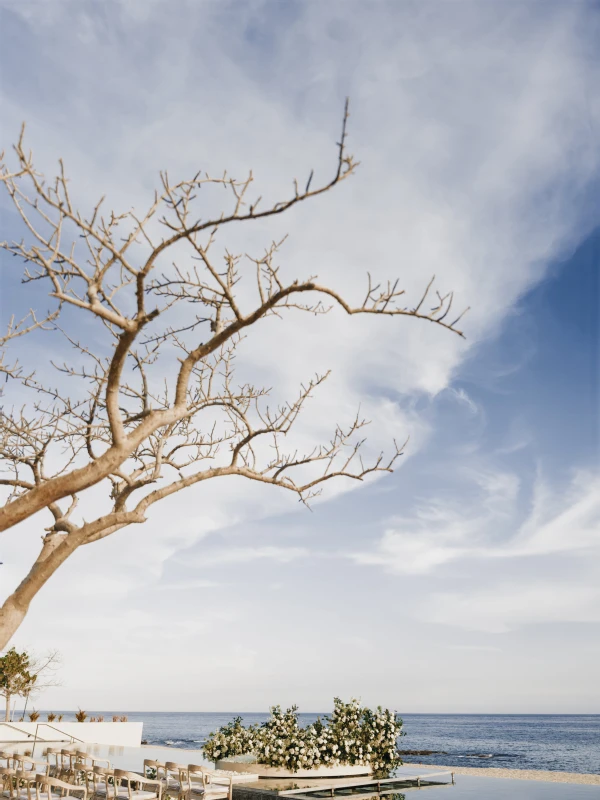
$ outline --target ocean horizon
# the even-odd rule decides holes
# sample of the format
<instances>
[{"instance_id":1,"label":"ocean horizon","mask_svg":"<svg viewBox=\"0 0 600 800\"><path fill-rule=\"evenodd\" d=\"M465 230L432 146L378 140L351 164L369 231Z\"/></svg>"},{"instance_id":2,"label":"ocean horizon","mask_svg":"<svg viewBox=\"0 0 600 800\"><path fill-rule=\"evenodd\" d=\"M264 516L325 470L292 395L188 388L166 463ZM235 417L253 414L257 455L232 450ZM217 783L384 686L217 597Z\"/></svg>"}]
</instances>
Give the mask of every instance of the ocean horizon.
<instances>
[{"instance_id":1,"label":"ocean horizon","mask_svg":"<svg viewBox=\"0 0 600 800\"><path fill-rule=\"evenodd\" d=\"M397 742L400 751L422 751L414 755L405 754L402 759L407 763L437 764L446 766L487 767L600 774L600 714L505 714L449 713L401 714L404 735ZM210 733L239 715L245 725L262 723L270 716L265 712L144 712L113 709L88 711L88 717L102 715L109 721L113 714L126 715L129 721L143 722L143 739L146 744L199 750ZM330 712L299 713L299 724L304 727ZM75 711L54 711L63 714L66 721L74 719ZM44 721L47 711L40 712L40 721ZM20 713L17 709L14 718L18 719Z\"/></svg>"}]
</instances>

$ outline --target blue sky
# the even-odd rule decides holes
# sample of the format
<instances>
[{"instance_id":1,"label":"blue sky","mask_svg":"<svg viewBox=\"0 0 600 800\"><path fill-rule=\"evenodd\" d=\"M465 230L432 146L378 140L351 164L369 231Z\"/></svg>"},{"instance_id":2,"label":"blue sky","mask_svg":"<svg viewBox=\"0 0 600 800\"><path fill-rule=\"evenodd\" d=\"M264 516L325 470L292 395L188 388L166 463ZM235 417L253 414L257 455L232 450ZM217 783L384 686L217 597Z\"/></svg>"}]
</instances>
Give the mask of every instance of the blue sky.
<instances>
[{"instance_id":1,"label":"blue sky","mask_svg":"<svg viewBox=\"0 0 600 800\"><path fill-rule=\"evenodd\" d=\"M144 207L163 167L180 176L205 168L242 172L252 167L267 197L283 191L294 175L329 170L344 96L352 97L351 148L362 164L354 181L286 219L233 236L230 249L258 249L289 230L282 258L287 275L318 274L351 296L364 294L364 272L399 278L414 297L433 274L471 310L465 320L466 341L411 320L393 327L335 316L264 326L245 343L239 372L271 384L276 397L289 395L314 369L334 369L298 434L312 443L361 406L370 418L371 452L410 433L410 445L396 474L361 486L338 486L307 512L290 499L263 488L227 480L158 508L143 528L126 530L77 554L44 590L19 634L17 644L63 651L65 685L49 692L42 705L168 710L263 710L270 704L299 702L302 710L325 709L335 694L412 712L599 712L596 675L599 658L599 339L600 75L598 6L590 3L323 3L9 2L2 2L2 139L7 149L24 118L38 163L49 175L62 154L78 201L86 208L103 192L115 208ZM38 546L42 516L3 536L1 593L10 592ZM2 314L32 302L19 286L16 259L2 261ZM46 359L59 344L38 340L21 354L47 375ZM145 683L139 683L139 659L159 641L163 655L145 666ZM2 197L3 227L11 239L17 222ZM102 491L92 491L89 508L102 508ZM118 642L120 661L116 665L107 641Z\"/></svg>"}]
</instances>

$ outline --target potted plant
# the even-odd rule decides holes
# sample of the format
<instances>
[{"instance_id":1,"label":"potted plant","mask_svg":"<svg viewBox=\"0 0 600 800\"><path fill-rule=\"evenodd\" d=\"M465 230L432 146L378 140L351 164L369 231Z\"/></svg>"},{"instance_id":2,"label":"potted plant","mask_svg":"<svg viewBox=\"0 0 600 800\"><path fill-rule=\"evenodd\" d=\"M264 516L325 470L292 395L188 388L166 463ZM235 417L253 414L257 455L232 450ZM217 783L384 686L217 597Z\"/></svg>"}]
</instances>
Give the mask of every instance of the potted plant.
<instances>
[{"instance_id":1,"label":"potted plant","mask_svg":"<svg viewBox=\"0 0 600 800\"><path fill-rule=\"evenodd\" d=\"M303 728L299 725L297 707L293 706L284 712L279 706L272 707L270 719L259 726L244 727L240 716L210 735L203 748L204 755L223 769L256 774L265 777L336 777L374 774L379 777L387 776L402 763L396 744L398 737L402 735L402 722L393 711L379 707L373 711L352 699L348 704L335 697L333 714Z\"/></svg>"}]
</instances>

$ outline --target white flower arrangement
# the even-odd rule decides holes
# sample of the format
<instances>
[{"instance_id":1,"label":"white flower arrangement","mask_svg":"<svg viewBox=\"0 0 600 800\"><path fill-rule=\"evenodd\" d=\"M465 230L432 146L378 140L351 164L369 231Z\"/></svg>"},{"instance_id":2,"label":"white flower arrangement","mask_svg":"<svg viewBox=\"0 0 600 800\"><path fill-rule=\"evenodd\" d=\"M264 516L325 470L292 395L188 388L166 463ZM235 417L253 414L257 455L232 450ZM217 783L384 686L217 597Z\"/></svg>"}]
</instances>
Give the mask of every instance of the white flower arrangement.
<instances>
[{"instance_id":1,"label":"white flower arrangement","mask_svg":"<svg viewBox=\"0 0 600 800\"><path fill-rule=\"evenodd\" d=\"M293 772L303 769L314 769L320 766L369 765L377 776L388 775L402 763L395 743L402 734L402 721L393 711L379 707L374 711L361 705L354 698L348 704L335 697L333 715L300 729L296 705L283 712L280 706L271 707L271 717L260 726L243 727L240 716L210 735L203 748L204 755L211 760L216 761L239 755L253 754L259 762L271 767L283 767Z\"/></svg>"}]
</instances>

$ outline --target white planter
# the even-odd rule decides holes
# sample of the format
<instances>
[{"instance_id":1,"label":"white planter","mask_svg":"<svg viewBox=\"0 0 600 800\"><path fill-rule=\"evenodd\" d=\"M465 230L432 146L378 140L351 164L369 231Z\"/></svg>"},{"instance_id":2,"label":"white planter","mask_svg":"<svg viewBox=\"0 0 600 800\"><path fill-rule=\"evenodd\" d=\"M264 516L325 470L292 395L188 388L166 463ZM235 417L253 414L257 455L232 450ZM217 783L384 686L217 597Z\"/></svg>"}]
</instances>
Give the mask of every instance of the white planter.
<instances>
[{"instance_id":1,"label":"white planter","mask_svg":"<svg viewBox=\"0 0 600 800\"><path fill-rule=\"evenodd\" d=\"M288 770L282 767L273 767L247 760L247 757L232 757L231 759L216 761L217 769L257 775L261 778L313 778L317 779L367 776L372 774L371 766L346 765L330 766L322 766L312 769L301 769L297 771Z\"/></svg>"}]
</instances>

